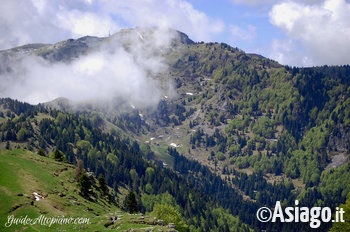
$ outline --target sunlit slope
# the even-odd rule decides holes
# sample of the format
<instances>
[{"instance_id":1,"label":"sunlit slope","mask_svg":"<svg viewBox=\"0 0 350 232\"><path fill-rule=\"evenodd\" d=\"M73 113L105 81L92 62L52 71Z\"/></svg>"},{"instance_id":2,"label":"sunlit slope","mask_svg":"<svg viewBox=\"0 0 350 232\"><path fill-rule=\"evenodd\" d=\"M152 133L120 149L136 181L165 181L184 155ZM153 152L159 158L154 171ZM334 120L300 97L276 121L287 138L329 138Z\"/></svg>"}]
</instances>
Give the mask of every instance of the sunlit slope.
<instances>
[{"instance_id":1,"label":"sunlit slope","mask_svg":"<svg viewBox=\"0 0 350 232\"><path fill-rule=\"evenodd\" d=\"M154 225L146 225L152 223L153 218L146 217L145 223L135 223L140 216L130 215L122 211L116 206L105 199L96 191L96 201L88 201L79 195L78 184L74 180L74 168L72 165L55 161L51 158L43 157L29 151L19 149L11 151L7 150L0 152L0 213L0 231L56 231L60 230L67 231L76 231L80 230L89 231L103 231L113 229L120 231L125 231L131 228L136 229L134 230L151 227L167 231L168 229L162 226ZM43 215L46 217L56 217L60 216L78 218L89 218L91 224L73 225L52 225L51 227L40 225L13 225L9 227L5 227L8 217L12 215L17 218L26 216L33 219ZM38 201L35 200L34 192L43 197ZM121 218L113 224L110 217Z\"/></svg>"}]
</instances>

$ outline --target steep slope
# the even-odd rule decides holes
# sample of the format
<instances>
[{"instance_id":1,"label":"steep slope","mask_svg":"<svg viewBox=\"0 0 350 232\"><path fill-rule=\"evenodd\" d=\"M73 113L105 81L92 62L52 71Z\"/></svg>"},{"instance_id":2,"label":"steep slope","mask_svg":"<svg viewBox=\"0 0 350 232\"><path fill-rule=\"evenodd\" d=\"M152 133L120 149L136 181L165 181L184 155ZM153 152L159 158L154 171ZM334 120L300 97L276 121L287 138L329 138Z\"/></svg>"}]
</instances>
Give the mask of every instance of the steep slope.
<instances>
[{"instance_id":1,"label":"steep slope","mask_svg":"<svg viewBox=\"0 0 350 232\"><path fill-rule=\"evenodd\" d=\"M239 200L249 205L250 211L242 213L237 211L236 202L224 202L220 194L226 191L226 186L222 189L208 191L208 186L198 188L214 195L215 200L245 222L258 228L271 228L255 221L254 211L259 206L272 206L276 200L285 200L287 205L292 205L296 197L305 205L311 206L316 205L334 207L344 202L349 196L350 104L350 66L300 68L284 66L256 54L249 54L221 43L194 43L183 33L175 32L176 36L166 48L156 51L165 59L168 69L151 77L168 87L171 83L174 88L166 93L155 108L126 106L112 109L89 104L78 107L72 105L68 100L60 99L47 105L64 111L59 113L36 109L34 114L40 125L35 125L35 121L29 118L24 109L16 111L16 107L6 107L13 102L2 100L2 147L8 140L11 146L28 146L33 149L58 147L70 156L69 160L74 163L77 156L86 159L86 165L93 169L100 170L106 168L103 160L110 150L105 144L111 139L100 139L98 129L117 138L127 137L131 140L122 139L117 142L130 148L135 139L144 158L155 160L157 164L167 167L179 173L196 185L198 180L208 184L216 174L232 190L239 195ZM0 53L12 57L22 57L28 53L37 54L53 62L69 62L85 55L104 44L112 44L116 41L128 49L133 49L133 41L138 40L146 48L154 42L147 39L151 30L136 29L123 31L108 38L85 37L75 40L69 40L53 45L30 46ZM138 175L135 182L125 172L119 172L123 183L138 185L146 192L147 181L141 182L145 170L135 168ZM183 208L199 208L183 198L174 196ZM79 140L88 140L95 151L81 151L83 144L78 144ZM183 214L193 223L197 225L199 220L192 218L194 211L185 209ZM91 124L79 123L69 126L75 121L91 119ZM161 193L159 186L156 182L149 190ZM79 119L65 115L65 111L77 113ZM19 132L24 126L29 133ZM291 225L285 225L284 229L294 229ZM98 160L101 166L91 164ZM129 169L134 166L127 164ZM114 150L119 156L119 150Z\"/></svg>"},{"instance_id":2,"label":"steep slope","mask_svg":"<svg viewBox=\"0 0 350 232\"><path fill-rule=\"evenodd\" d=\"M141 215L131 215L121 211L117 206L102 195L98 188L97 184L93 188L96 199L93 201L83 198L79 193L79 187L77 183L74 179L75 167L69 164L55 161L50 158L44 157L26 150L15 150L11 151L5 150L0 153L0 163L1 169L0 180L1 196L0 227L1 231L13 231L17 230L24 231L55 231L59 230L72 231L82 230L87 231L92 231L110 229L116 229L119 231L127 231L132 228L136 231L143 231L148 228L154 230L170 231L170 229L158 224L148 216L146 219L140 220ZM80 218L82 222L77 224L71 223L65 224L53 223L52 225L39 222L31 224L25 223L17 223L9 219L13 215L14 218L29 218L33 219L41 217L52 218ZM115 222L110 219L115 217ZM88 223L83 222L88 219Z\"/></svg>"},{"instance_id":3,"label":"steep slope","mask_svg":"<svg viewBox=\"0 0 350 232\"><path fill-rule=\"evenodd\" d=\"M174 207L168 212L174 212L178 219L184 218L191 230L217 228L224 226L222 222L226 221L234 229L240 229L244 231L251 230L237 218L231 215L238 215L239 211L234 205L243 204L250 209L241 216L251 223L255 220L249 217L257 206L249 202L244 202L234 189L213 174L206 168L197 163L187 160L174 151L168 151L175 157L176 165L183 167L176 172L163 168L156 163L148 161L146 157L152 157L153 153L146 147L124 136L108 134L96 127L86 114L70 114L54 110L46 109L42 106L34 106L9 99L1 99L1 106L4 110L6 119L1 128L2 140L1 147L10 149L23 147L32 150L43 149L48 153L57 148L64 153L64 159L74 164L82 160L86 169L95 172L97 176L101 175L105 176L106 183L116 191L120 191L120 187L133 190L137 195L139 206L138 211L153 213L159 203L163 207ZM275 188L262 182L269 187L266 191L273 191L277 193L287 195L289 190L283 188ZM227 218L219 223L215 221L219 218ZM195 199L205 199L205 201L199 201ZM223 195L230 196L227 200ZM222 191L216 191L219 187Z\"/></svg>"},{"instance_id":4,"label":"steep slope","mask_svg":"<svg viewBox=\"0 0 350 232\"><path fill-rule=\"evenodd\" d=\"M143 41L155 38L152 36L157 36L157 33L163 32L169 34L170 41L169 45L174 47L185 45L195 44L187 35L179 31L173 30L171 29L158 32L157 28L136 28L134 29L125 29L107 37L101 37L87 36L76 39L70 39L53 44L30 44L21 46L6 50L0 51L0 58L2 62L0 70L6 71L5 65L11 64L14 60L22 58L29 55L36 55L53 62L69 62L82 56L87 54L92 51L100 49L101 47L110 43L114 43L114 45L121 44L126 47L132 45L134 40L139 40Z\"/></svg>"}]
</instances>

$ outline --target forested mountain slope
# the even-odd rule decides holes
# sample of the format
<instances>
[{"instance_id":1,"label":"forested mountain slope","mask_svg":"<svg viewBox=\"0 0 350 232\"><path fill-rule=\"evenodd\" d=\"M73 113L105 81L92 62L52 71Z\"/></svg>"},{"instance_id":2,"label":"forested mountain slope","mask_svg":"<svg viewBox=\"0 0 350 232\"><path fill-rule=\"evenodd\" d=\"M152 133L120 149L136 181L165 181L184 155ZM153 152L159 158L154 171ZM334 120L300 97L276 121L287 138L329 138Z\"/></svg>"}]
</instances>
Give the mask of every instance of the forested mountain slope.
<instances>
[{"instance_id":1,"label":"forested mountain slope","mask_svg":"<svg viewBox=\"0 0 350 232\"><path fill-rule=\"evenodd\" d=\"M139 228L134 231L142 231L154 229L165 231L171 231L164 222L159 221L150 216L142 217L138 214L130 214L121 211L118 205L122 195L118 193L118 198L115 198L115 192L104 184L100 176L98 179L90 172L85 172L86 179L91 181L89 188L88 198L80 192L85 189L81 186L82 181L76 179L76 169L73 165L53 159L52 157L44 157L42 152L40 155L21 149L0 151L0 164L2 172L0 174L1 199L0 220L0 227L1 231L56 231L60 230L69 231L100 231L108 229L113 229L119 231L127 231L131 228ZM34 223L22 224L15 221L8 220L10 214L19 219L27 217L33 219L42 217L58 219L68 219L72 218L81 220L78 224L70 223L66 224L54 223L50 225L50 221Z\"/></svg>"},{"instance_id":2,"label":"forested mountain slope","mask_svg":"<svg viewBox=\"0 0 350 232\"><path fill-rule=\"evenodd\" d=\"M260 224L255 217L255 211L262 206L272 207L278 199L286 206L294 206L294 199L299 199L302 205L335 207L349 199L350 104L350 66L327 66L307 68L287 67L255 54L249 54L221 43L195 43L182 33L177 32L176 36L166 49L159 51L168 68L151 76L166 90L155 107L135 107L129 102L106 108L87 103L77 106L64 98L43 105L33 106L8 99L2 99L0 120L2 146L23 147L36 151L40 148L50 151L56 147L64 153L69 162L76 163L77 159L82 159L86 167L105 176L109 185L114 188L120 184L128 186L138 193L139 200L146 199L147 195L169 193L173 196L188 224L204 230L218 228L217 219L213 210L221 207L229 212L254 228L276 228L293 231L309 229L307 224L294 225L290 224ZM76 40L69 40L53 45L31 45L1 52L3 62L1 68L2 72L11 72L7 67L13 61L29 54L43 57L51 62L70 62L85 56L104 43L109 43L115 39L128 49L133 46L126 38L136 30L126 30L109 38L84 37ZM147 31L136 31L139 38L147 38ZM152 179L147 172L157 173ZM324 224L323 230L329 228L331 224ZM195 199L207 199L205 203ZM246 209L242 210L242 203Z\"/></svg>"}]
</instances>

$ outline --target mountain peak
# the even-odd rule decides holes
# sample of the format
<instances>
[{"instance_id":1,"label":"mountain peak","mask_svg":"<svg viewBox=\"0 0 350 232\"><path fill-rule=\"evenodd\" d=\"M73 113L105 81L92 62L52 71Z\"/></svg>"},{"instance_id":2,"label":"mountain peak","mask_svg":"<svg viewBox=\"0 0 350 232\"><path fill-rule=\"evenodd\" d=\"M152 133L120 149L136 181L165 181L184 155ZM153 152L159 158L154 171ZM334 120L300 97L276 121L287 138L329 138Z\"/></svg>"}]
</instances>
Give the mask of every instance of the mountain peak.
<instances>
[{"instance_id":1,"label":"mountain peak","mask_svg":"<svg viewBox=\"0 0 350 232\"><path fill-rule=\"evenodd\" d=\"M123 29L116 33L111 36L115 37L119 37L118 38L126 36L130 36L134 34L136 36L142 40L151 36L155 37L160 36L165 36L166 33L168 38L170 35L171 41L171 45L175 45L183 44L185 45L194 44L194 41L191 40L188 35L180 31L173 29L169 28L163 29L165 28L149 27L138 27L134 28L128 29Z\"/></svg>"}]
</instances>

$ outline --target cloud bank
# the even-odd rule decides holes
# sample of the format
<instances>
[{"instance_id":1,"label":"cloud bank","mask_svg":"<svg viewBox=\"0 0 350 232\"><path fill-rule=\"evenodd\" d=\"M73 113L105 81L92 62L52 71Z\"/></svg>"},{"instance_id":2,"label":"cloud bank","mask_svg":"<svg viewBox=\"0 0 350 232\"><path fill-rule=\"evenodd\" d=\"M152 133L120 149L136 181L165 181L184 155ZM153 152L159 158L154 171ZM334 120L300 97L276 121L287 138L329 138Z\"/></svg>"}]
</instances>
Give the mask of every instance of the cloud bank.
<instances>
[{"instance_id":1,"label":"cloud bank","mask_svg":"<svg viewBox=\"0 0 350 232\"><path fill-rule=\"evenodd\" d=\"M232 0L232 2L236 4L240 4L250 6L257 6L268 5L275 4L283 2L284 1L278 0ZM312 4L321 2L324 0L294 0L293 2L303 3L308 4Z\"/></svg>"},{"instance_id":2,"label":"cloud bank","mask_svg":"<svg viewBox=\"0 0 350 232\"><path fill-rule=\"evenodd\" d=\"M145 31L138 29L109 38L98 48L86 55L78 58L69 63L65 62L50 62L38 56L27 56L11 63L9 68L0 75L1 84L0 89L0 96L14 98L34 104L53 100L59 97L64 97L76 103L110 103L114 104L123 102L138 107L144 107L156 105L167 89L161 86L161 81L155 79L154 77L165 72L167 68L164 62L162 54L158 51L165 51L174 35L170 32L162 29L149 29Z\"/></svg>"},{"instance_id":3,"label":"cloud bank","mask_svg":"<svg viewBox=\"0 0 350 232\"><path fill-rule=\"evenodd\" d=\"M271 54L274 58L285 64L304 65L321 65L328 64L335 65L350 64L350 45L349 41L350 35L350 3L344 0L326 0L311 4L306 4L302 2L290 1L274 5L270 13L270 20L273 25L282 29L289 38L286 40L281 40L276 42L285 46L294 46L299 43L303 50L302 54L297 51L293 53L282 53L278 54L277 50ZM297 62L297 58L301 55L304 57Z\"/></svg>"},{"instance_id":4,"label":"cloud bank","mask_svg":"<svg viewBox=\"0 0 350 232\"><path fill-rule=\"evenodd\" d=\"M204 13L196 9L188 2L184 0L150 0L146 1L138 0L116 0L112 1L106 0L30 0L26 1L18 0L3 0L0 5L0 32L3 36L0 40L0 49L5 49L29 43L51 43L60 41L71 37L75 38L87 35L96 36L106 36L110 33L114 33L118 31L122 28L127 28L139 26L144 27L154 26L163 28L167 27L176 29L185 32L192 38L196 40L210 40L213 35L221 32L224 28L224 24L221 20L210 18Z\"/></svg>"},{"instance_id":5,"label":"cloud bank","mask_svg":"<svg viewBox=\"0 0 350 232\"><path fill-rule=\"evenodd\" d=\"M75 60L69 64L65 63L58 63L52 64L41 58L33 56L22 59L18 62L11 64L11 72L1 73L0 97L10 97L33 103L45 102L60 97L65 97L77 102L98 101L111 101L117 99L126 99L130 104L144 106L155 104L162 94L161 81L156 81L151 78L167 69L159 52L171 41L172 34L166 28L174 28L189 34L193 39L204 40L210 40L214 34L219 33L223 30L224 25L222 21L210 18L204 13L196 9L188 2L184 0L151 0L147 1L135 0L126 1L122 0L109 1L105 0L30 0L26 1L18 0L4 0L0 5L0 34L5 35L0 38L0 50L30 43L53 43L72 38L78 38L86 35L104 37L114 33L123 28L139 27L158 27L151 36L145 39L141 31L129 35L130 38L119 38L119 42L102 47L98 50L90 53L86 56ZM123 43L123 39L132 41L132 46L126 48L117 43ZM124 41L125 44L131 41Z\"/></svg>"},{"instance_id":6,"label":"cloud bank","mask_svg":"<svg viewBox=\"0 0 350 232\"><path fill-rule=\"evenodd\" d=\"M270 43L262 48L253 49L283 64L299 66L332 65L337 65L350 64L350 54L347 52L350 48L350 0L230 0L236 5L243 5L249 8L250 13L255 12L256 17L268 16L269 21L273 27L280 29L281 34L274 30L270 29L273 34L265 35L261 35L269 38ZM239 31L239 27L236 34L243 35L250 30L249 28ZM261 38L259 32L255 38ZM265 31L262 33L269 33L269 31ZM258 31L262 28L257 28Z\"/></svg>"}]
</instances>

